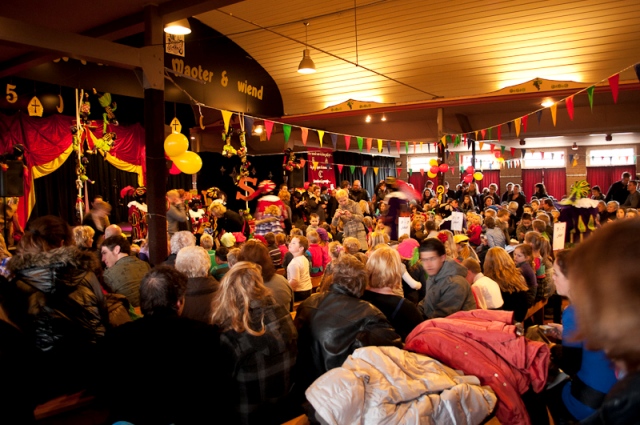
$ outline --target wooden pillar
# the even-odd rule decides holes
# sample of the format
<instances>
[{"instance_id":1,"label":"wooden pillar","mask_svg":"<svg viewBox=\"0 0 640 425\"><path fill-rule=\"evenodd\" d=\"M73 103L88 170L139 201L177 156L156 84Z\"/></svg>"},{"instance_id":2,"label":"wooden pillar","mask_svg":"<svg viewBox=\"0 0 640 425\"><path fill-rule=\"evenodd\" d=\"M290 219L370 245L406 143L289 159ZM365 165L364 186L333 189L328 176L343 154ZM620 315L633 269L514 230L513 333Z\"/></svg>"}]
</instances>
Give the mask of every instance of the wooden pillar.
<instances>
[{"instance_id":1,"label":"wooden pillar","mask_svg":"<svg viewBox=\"0 0 640 425\"><path fill-rule=\"evenodd\" d=\"M148 217L149 258L152 265L157 265L163 262L168 254L167 246L166 195L167 170L164 154L164 76L163 25L157 6L151 5L145 7L145 45L148 50L143 68L145 145L146 151L146 174Z\"/></svg>"},{"instance_id":2,"label":"wooden pillar","mask_svg":"<svg viewBox=\"0 0 640 425\"><path fill-rule=\"evenodd\" d=\"M445 150L444 145L440 141L440 140L444 134L443 127L443 115L444 111L443 108L438 108L437 113L438 138L437 149L439 163L442 164L446 163ZM438 178L436 187L444 184L445 178L445 173L438 173Z\"/></svg>"}]
</instances>

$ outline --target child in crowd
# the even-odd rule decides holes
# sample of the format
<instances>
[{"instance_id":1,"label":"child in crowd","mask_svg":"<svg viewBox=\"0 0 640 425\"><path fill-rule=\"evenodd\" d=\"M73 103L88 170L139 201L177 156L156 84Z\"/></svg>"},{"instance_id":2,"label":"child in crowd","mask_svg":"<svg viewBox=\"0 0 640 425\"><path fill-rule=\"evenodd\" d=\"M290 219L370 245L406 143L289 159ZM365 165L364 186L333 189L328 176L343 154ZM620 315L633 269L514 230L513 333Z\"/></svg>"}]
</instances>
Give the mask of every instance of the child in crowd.
<instances>
[{"instance_id":1,"label":"child in crowd","mask_svg":"<svg viewBox=\"0 0 640 425\"><path fill-rule=\"evenodd\" d=\"M233 248L231 249L230 249L227 255L227 263L230 270L238 261L238 256L240 253L241 249L239 248Z\"/></svg>"},{"instance_id":2,"label":"child in crowd","mask_svg":"<svg viewBox=\"0 0 640 425\"><path fill-rule=\"evenodd\" d=\"M282 263L282 254L276 242L276 235L270 231L269 233L265 234L264 238L267 244L267 249L269 250L269 254L272 260L273 264L276 269L281 267Z\"/></svg>"},{"instance_id":3,"label":"child in crowd","mask_svg":"<svg viewBox=\"0 0 640 425\"><path fill-rule=\"evenodd\" d=\"M411 223L411 230L410 237L417 240L417 241L421 242L426 236L424 233L423 224L422 220L418 219L414 219Z\"/></svg>"},{"instance_id":4,"label":"child in crowd","mask_svg":"<svg viewBox=\"0 0 640 425\"><path fill-rule=\"evenodd\" d=\"M538 286L537 280L534 278L535 274L536 263L534 261L533 251L530 245L525 244L517 245L514 251L513 258L516 265L520 270L524 278L528 288L527 295L527 306L532 306L535 302ZM530 232L529 234L541 237L535 232Z\"/></svg>"},{"instance_id":5,"label":"child in crowd","mask_svg":"<svg viewBox=\"0 0 640 425\"><path fill-rule=\"evenodd\" d=\"M319 292L323 292L327 291L332 283L332 265L334 260L337 260L340 255L345 252L344 247L338 242L333 241L329 243L327 247L327 251L329 256L330 261L327 265L319 288Z\"/></svg>"},{"instance_id":6,"label":"child in crowd","mask_svg":"<svg viewBox=\"0 0 640 425\"><path fill-rule=\"evenodd\" d=\"M343 246L348 254L354 255L359 260L364 264L366 264L367 259L366 255L361 252L362 247L358 239L353 237L348 237L343 239Z\"/></svg>"},{"instance_id":7,"label":"child in crowd","mask_svg":"<svg viewBox=\"0 0 640 425\"><path fill-rule=\"evenodd\" d=\"M227 257L229 250L230 249L223 245L217 249L215 254L215 258L217 265L214 272L212 274L219 282L228 271L229 267Z\"/></svg>"},{"instance_id":8,"label":"child in crowd","mask_svg":"<svg viewBox=\"0 0 640 425\"><path fill-rule=\"evenodd\" d=\"M481 245L482 224L480 215L476 214L472 214L468 219L469 225L467 232L467 236L469 237L469 242L474 248Z\"/></svg>"},{"instance_id":9,"label":"child in crowd","mask_svg":"<svg viewBox=\"0 0 640 425\"><path fill-rule=\"evenodd\" d=\"M373 232L374 230L374 225L371 217L370 216L366 216L363 218L363 222L367 235Z\"/></svg>"},{"instance_id":10,"label":"child in crowd","mask_svg":"<svg viewBox=\"0 0 640 425\"><path fill-rule=\"evenodd\" d=\"M550 248L549 250L550 245L548 241L543 238L542 235L536 232L530 232L525 236L524 243L531 246L533 255L534 268L536 275L537 282L540 284L546 277L546 267L545 260L549 254Z\"/></svg>"},{"instance_id":11,"label":"child in crowd","mask_svg":"<svg viewBox=\"0 0 640 425\"><path fill-rule=\"evenodd\" d=\"M544 238L548 241L550 241L549 236L546 232L546 224L543 220L539 219L535 219L537 220L533 220L532 225L533 231L537 232ZM526 233L525 236L526 238Z\"/></svg>"},{"instance_id":12,"label":"child in crowd","mask_svg":"<svg viewBox=\"0 0 640 425\"><path fill-rule=\"evenodd\" d=\"M496 247L506 248L506 241L505 234L496 224L496 220L492 217L487 217L484 221L485 226L487 227L486 232L486 237L489 248Z\"/></svg>"},{"instance_id":13,"label":"child in crowd","mask_svg":"<svg viewBox=\"0 0 640 425\"><path fill-rule=\"evenodd\" d=\"M626 211L625 218L635 218L638 216L638 212L636 209L632 208L627 208Z\"/></svg>"},{"instance_id":14,"label":"child in crowd","mask_svg":"<svg viewBox=\"0 0 640 425\"><path fill-rule=\"evenodd\" d=\"M624 209L622 208L618 208L616 212L616 219L621 220L619 219L624 219L626 214Z\"/></svg>"},{"instance_id":15,"label":"child in crowd","mask_svg":"<svg viewBox=\"0 0 640 425\"><path fill-rule=\"evenodd\" d=\"M309 242L307 238L303 236L293 236L289 244L289 252L294 256L287 267L287 277L290 285L294 291L294 302L306 300L311 294L312 290L312 284L309 272L310 265L308 259L304 256L309 247Z\"/></svg>"},{"instance_id":16,"label":"child in crowd","mask_svg":"<svg viewBox=\"0 0 640 425\"><path fill-rule=\"evenodd\" d=\"M311 277L321 276L330 260L328 254L327 250L319 244L321 240L318 232L312 229L307 235L309 243L308 249L311 254Z\"/></svg>"},{"instance_id":17,"label":"child in crowd","mask_svg":"<svg viewBox=\"0 0 640 425\"><path fill-rule=\"evenodd\" d=\"M518 242L522 243L527 232L534 230L532 224L532 218L530 213L525 212L522 216L520 223L516 230L516 234Z\"/></svg>"},{"instance_id":18,"label":"child in crowd","mask_svg":"<svg viewBox=\"0 0 640 425\"><path fill-rule=\"evenodd\" d=\"M306 229L306 234L308 235L310 231L314 231L318 229L319 228L320 218L318 214L314 213L310 214L309 224Z\"/></svg>"},{"instance_id":19,"label":"child in crowd","mask_svg":"<svg viewBox=\"0 0 640 425\"><path fill-rule=\"evenodd\" d=\"M283 232L275 235L278 248L281 254L281 267L284 260L285 256L288 252L286 237Z\"/></svg>"}]
</instances>

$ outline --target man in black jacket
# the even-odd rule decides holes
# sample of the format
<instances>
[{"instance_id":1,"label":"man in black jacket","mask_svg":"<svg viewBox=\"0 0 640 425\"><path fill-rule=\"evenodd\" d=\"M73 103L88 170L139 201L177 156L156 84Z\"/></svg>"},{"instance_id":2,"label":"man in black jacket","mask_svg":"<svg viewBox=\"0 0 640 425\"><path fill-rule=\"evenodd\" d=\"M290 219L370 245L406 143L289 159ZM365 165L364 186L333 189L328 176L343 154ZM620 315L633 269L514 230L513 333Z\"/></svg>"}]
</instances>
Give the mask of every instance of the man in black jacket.
<instances>
[{"instance_id":1,"label":"man in black jacket","mask_svg":"<svg viewBox=\"0 0 640 425\"><path fill-rule=\"evenodd\" d=\"M626 172L622 172L621 180L612 184L609 189L606 196L606 202L613 200L618 201L621 206L626 200L628 195L627 186L631 177L630 173Z\"/></svg>"}]
</instances>

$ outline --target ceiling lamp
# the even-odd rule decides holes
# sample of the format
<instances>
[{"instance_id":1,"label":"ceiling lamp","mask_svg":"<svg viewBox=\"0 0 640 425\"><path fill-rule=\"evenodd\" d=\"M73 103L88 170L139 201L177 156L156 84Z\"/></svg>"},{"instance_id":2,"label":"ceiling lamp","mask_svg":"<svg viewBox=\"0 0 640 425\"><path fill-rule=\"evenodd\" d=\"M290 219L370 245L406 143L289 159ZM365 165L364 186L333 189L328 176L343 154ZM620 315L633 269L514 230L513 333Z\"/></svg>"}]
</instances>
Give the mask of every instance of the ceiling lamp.
<instances>
[{"instance_id":1,"label":"ceiling lamp","mask_svg":"<svg viewBox=\"0 0 640 425\"><path fill-rule=\"evenodd\" d=\"M571 149L575 151L578 150L578 146L576 142L574 142L571 148Z\"/></svg>"},{"instance_id":2,"label":"ceiling lamp","mask_svg":"<svg viewBox=\"0 0 640 425\"><path fill-rule=\"evenodd\" d=\"M260 125L256 125L253 130L253 133L257 135L259 135L263 133L263 127Z\"/></svg>"},{"instance_id":3,"label":"ceiling lamp","mask_svg":"<svg viewBox=\"0 0 640 425\"><path fill-rule=\"evenodd\" d=\"M383 117L382 115L381 121L386 122L387 120L385 115L383 113Z\"/></svg>"},{"instance_id":4,"label":"ceiling lamp","mask_svg":"<svg viewBox=\"0 0 640 425\"><path fill-rule=\"evenodd\" d=\"M305 48L303 51L303 57L300 63L298 68L298 72L302 74L310 74L316 72L315 64L310 57L310 52L308 48L308 29L309 23L304 21L305 29Z\"/></svg>"},{"instance_id":5,"label":"ceiling lamp","mask_svg":"<svg viewBox=\"0 0 640 425\"><path fill-rule=\"evenodd\" d=\"M367 123L371 122L371 116L369 115L367 115L365 120Z\"/></svg>"},{"instance_id":6,"label":"ceiling lamp","mask_svg":"<svg viewBox=\"0 0 640 425\"><path fill-rule=\"evenodd\" d=\"M164 28L164 32L175 35L185 35L191 33L191 29L188 21L186 18L166 24Z\"/></svg>"},{"instance_id":7,"label":"ceiling lamp","mask_svg":"<svg viewBox=\"0 0 640 425\"><path fill-rule=\"evenodd\" d=\"M546 108L550 107L555 103L552 99L548 98L545 98L541 104L542 107Z\"/></svg>"}]
</instances>

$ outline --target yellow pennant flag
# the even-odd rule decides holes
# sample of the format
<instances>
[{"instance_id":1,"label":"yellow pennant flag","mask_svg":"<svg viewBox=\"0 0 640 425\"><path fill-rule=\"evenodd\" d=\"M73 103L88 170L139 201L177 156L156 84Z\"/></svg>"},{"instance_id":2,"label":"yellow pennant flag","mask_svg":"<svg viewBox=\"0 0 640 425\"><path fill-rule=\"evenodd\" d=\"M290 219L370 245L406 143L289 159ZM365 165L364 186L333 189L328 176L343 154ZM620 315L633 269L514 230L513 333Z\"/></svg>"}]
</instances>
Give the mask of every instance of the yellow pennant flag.
<instances>
[{"instance_id":1,"label":"yellow pennant flag","mask_svg":"<svg viewBox=\"0 0 640 425\"><path fill-rule=\"evenodd\" d=\"M521 118L518 118L514 120L516 135L516 137L519 137L519 135L521 127Z\"/></svg>"},{"instance_id":2,"label":"yellow pennant flag","mask_svg":"<svg viewBox=\"0 0 640 425\"><path fill-rule=\"evenodd\" d=\"M373 167L374 172L376 176L377 176L379 168L380 167Z\"/></svg>"},{"instance_id":3,"label":"yellow pennant flag","mask_svg":"<svg viewBox=\"0 0 640 425\"><path fill-rule=\"evenodd\" d=\"M484 142L479 142L479 149L482 150L484 145Z\"/></svg>"},{"instance_id":4,"label":"yellow pennant flag","mask_svg":"<svg viewBox=\"0 0 640 425\"><path fill-rule=\"evenodd\" d=\"M420 151L423 152L423 142L420 142Z\"/></svg>"},{"instance_id":5,"label":"yellow pennant flag","mask_svg":"<svg viewBox=\"0 0 640 425\"><path fill-rule=\"evenodd\" d=\"M557 103L555 103L549 108L550 110L552 115L552 119L554 127L556 126L557 114Z\"/></svg>"},{"instance_id":6,"label":"yellow pennant flag","mask_svg":"<svg viewBox=\"0 0 640 425\"><path fill-rule=\"evenodd\" d=\"M326 131L321 130L317 130L318 134L320 147L324 146L323 145L323 139L325 132Z\"/></svg>"},{"instance_id":7,"label":"yellow pennant flag","mask_svg":"<svg viewBox=\"0 0 640 425\"><path fill-rule=\"evenodd\" d=\"M475 131L475 139L477 142L478 138L478 131Z\"/></svg>"},{"instance_id":8,"label":"yellow pennant flag","mask_svg":"<svg viewBox=\"0 0 640 425\"><path fill-rule=\"evenodd\" d=\"M382 145L383 145L383 141L382 139L378 139L377 141L378 147L378 152L381 153L383 148Z\"/></svg>"},{"instance_id":9,"label":"yellow pennant flag","mask_svg":"<svg viewBox=\"0 0 640 425\"><path fill-rule=\"evenodd\" d=\"M313 170L317 170L317 168L319 163L318 161L314 161L312 162L313 168L312 166Z\"/></svg>"},{"instance_id":10,"label":"yellow pennant flag","mask_svg":"<svg viewBox=\"0 0 640 425\"><path fill-rule=\"evenodd\" d=\"M221 110L222 115L224 124L224 127L225 133L228 133L228 131L231 115L232 117L233 112L224 110Z\"/></svg>"}]
</instances>

